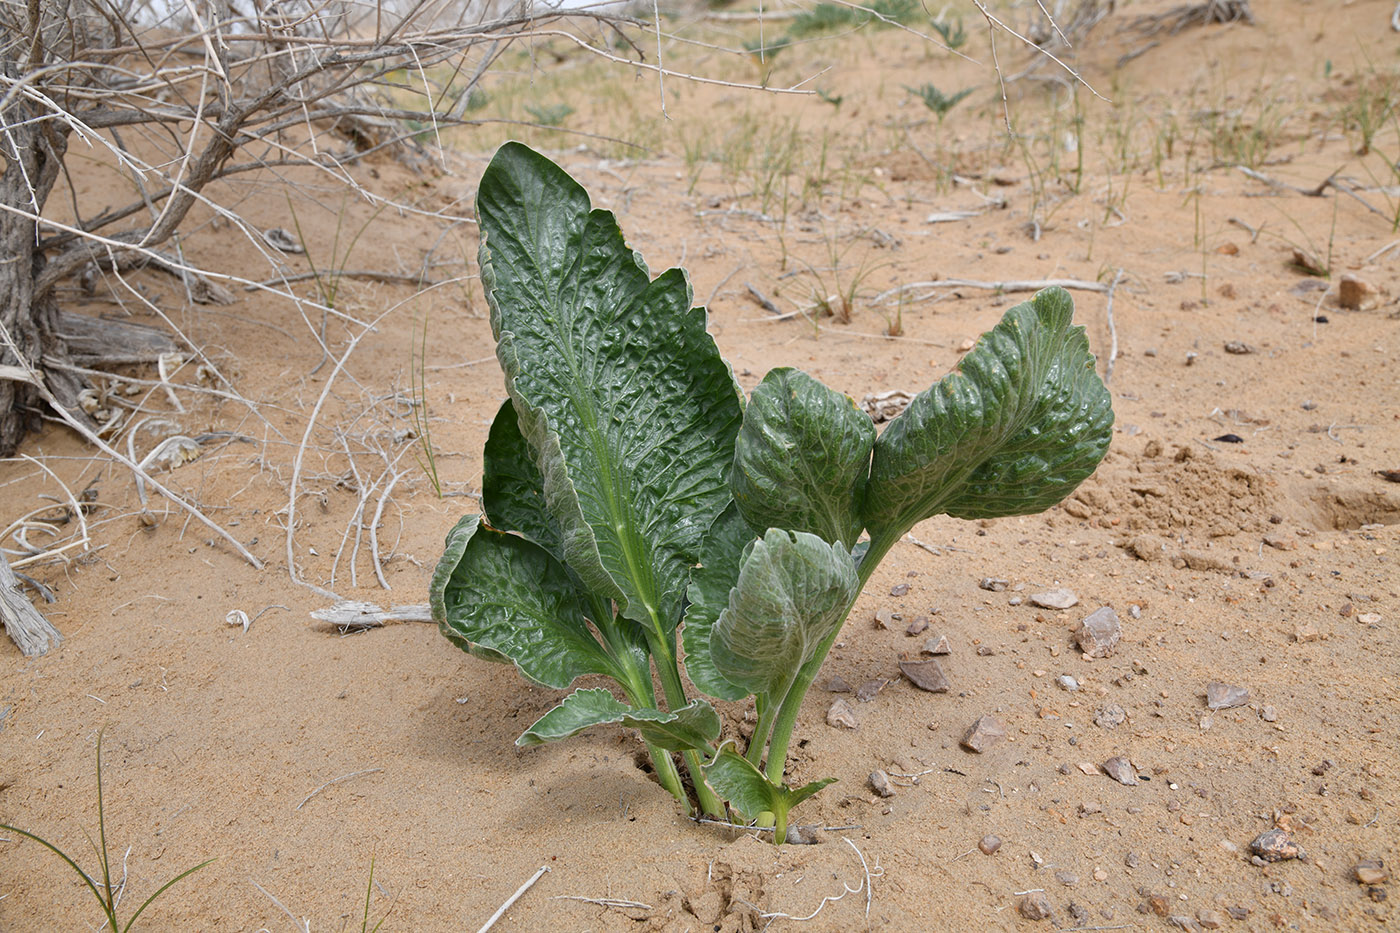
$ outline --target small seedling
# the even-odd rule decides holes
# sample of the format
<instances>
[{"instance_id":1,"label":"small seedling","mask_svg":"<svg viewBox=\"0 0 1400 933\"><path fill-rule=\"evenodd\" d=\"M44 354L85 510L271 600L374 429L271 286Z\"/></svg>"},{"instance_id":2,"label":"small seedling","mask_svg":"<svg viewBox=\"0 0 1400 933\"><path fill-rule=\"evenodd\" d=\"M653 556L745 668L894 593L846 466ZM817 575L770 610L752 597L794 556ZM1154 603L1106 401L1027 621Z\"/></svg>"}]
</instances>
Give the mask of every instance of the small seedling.
<instances>
[{"instance_id":1,"label":"small seedling","mask_svg":"<svg viewBox=\"0 0 1400 933\"><path fill-rule=\"evenodd\" d=\"M787 753L802 702L860 593L880 562L916 524L938 514L974 520L1037 513L1059 502L1091 474L1107 451L1114 416L1068 292L1050 288L1010 310L949 375L922 393L878 436L872 420L846 397L799 370L775 367L747 399L709 333L684 272L675 268L653 278L607 211L592 210L586 191L559 167L521 144L509 142L496 153L477 190L482 275L507 392L484 445L481 514L466 515L450 532L429 591L433 615L447 639L480 658L512 663L533 683L562 690L587 673L611 678L626 699L601 686L576 690L527 729L516 744L528 747L609 723L639 730L652 755L658 781L680 800L689 799L670 753L684 755L701 812L720 816L723 800L785 841L789 810L833 780L785 784ZM758 720L745 748L721 737L721 720L709 698L754 703ZM685 673L703 696L688 697L680 672L683 645Z\"/></svg>"},{"instance_id":2,"label":"small seedling","mask_svg":"<svg viewBox=\"0 0 1400 933\"><path fill-rule=\"evenodd\" d=\"M101 747L102 735L99 731L97 740L96 763L99 842L95 844L89 841L98 857L101 870L101 881L96 880L82 869L73 858L45 839L29 831L6 824L0 824L0 830L15 833L38 843L56 854L81 878L98 902L109 927L115 933L128 933L141 915L158 897L177 882L211 864L216 859L210 859L184 871L165 883L146 899L124 925L119 924L117 911L125 879L114 885L111 876L111 869L105 830L105 818L102 777Z\"/></svg>"},{"instance_id":3,"label":"small seedling","mask_svg":"<svg viewBox=\"0 0 1400 933\"><path fill-rule=\"evenodd\" d=\"M967 35L963 21L960 17L955 24L938 21L934 21L930 23L931 28L941 36L947 48L951 50L956 50L962 47L967 41Z\"/></svg>"},{"instance_id":4,"label":"small seedling","mask_svg":"<svg viewBox=\"0 0 1400 933\"><path fill-rule=\"evenodd\" d=\"M926 106L934 112L941 124L950 110L973 92L974 88L966 88L952 94L947 95L931 83L926 83L917 88L905 86L909 93L921 99Z\"/></svg>"}]
</instances>

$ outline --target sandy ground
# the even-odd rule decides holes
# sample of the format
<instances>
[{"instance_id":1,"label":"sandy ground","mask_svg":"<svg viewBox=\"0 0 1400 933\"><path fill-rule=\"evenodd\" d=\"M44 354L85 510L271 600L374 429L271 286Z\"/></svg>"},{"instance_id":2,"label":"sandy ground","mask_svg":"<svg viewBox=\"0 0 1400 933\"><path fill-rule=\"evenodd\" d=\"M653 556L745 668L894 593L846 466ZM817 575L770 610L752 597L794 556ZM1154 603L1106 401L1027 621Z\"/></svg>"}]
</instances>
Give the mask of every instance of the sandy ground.
<instances>
[{"instance_id":1,"label":"sandy ground","mask_svg":"<svg viewBox=\"0 0 1400 933\"><path fill-rule=\"evenodd\" d=\"M747 389L773 365L797 365L852 396L927 387L1018 297L974 287L895 287L944 278L1120 280L1113 294L1074 292L1103 372L1114 344L1115 445L1097 475L1047 515L973 524L934 519L894 551L871 582L803 710L789 780L840 779L797 812L821 844L775 848L744 834L692 824L638 766L639 741L614 729L523 752L512 739L559 698L451 647L430 624L403 623L345 637L309 617L330 600L290 579L287 522L294 475L296 576L379 605L420 603L444 533L475 501L485 431L503 393L477 281L427 290L345 279L336 305L358 321L383 319L347 353L358 326L332 318L328 364L288 302L250 293L228 308L187 308L171 282L145 272L133 278L217 367L247 403L183 391L183 413L150 386L128 399L206 441L199 459L161 473L268 564L260 572L157 496L146 524L130 477L54 427L24 449L76 491L92 489L89 550L23 568L58 596L44 608L66 640L42 660L0 647L0 820L34 830L94 866L85 835L98 833L93 752L101 732L107 838L129 909L186 866L218 859L158 899L139 925L168 930L359 930L372 863L371 922L390 910L383 930L473 930L542 866L549 869L494 930L1161 929L1184 923L1244 930L1378 930L1394 923L1393 883L1358 884L1358 862L1399 859L1400 489L1376 471L1400 469L1400 247L1391 248L1400 178L1381 176L1347 115L1365 90L1398 75L1388 2L1257 4L1258 24L1188 29L1115 68L1146 41L1105 26L1084 73L1116 106L1079 94L1084 128L1040 86L1013 85L1013 114L1032 144L1008 147L992 72L890 31L783 53L774 81L825 68L842 106L670 84L674 135L640 159L555 134L539 138L620 222L654 270L684 262L720 345ZM474 272L475 229L369 207L315 181L299 221L327 256L342 208L346 231L370 224L346 268L411 269L432 248L442 277ZM34 842L0 840L0 931L97 929L97 911L81 881ZM448 167L423 172L380 162L364 184L432 210L465 210L490 146L469 136ZM408 404L416 323L428 317L427 394L443 499L418 465ZM748 124L756 154L770 153L790 119L802 135L791 173L684 156L687 131L734 150ZM61 488L31 460L0 462L0 523L45 507ZM899 675L897 661L946 634L951 693L925 694ZM199 229L185 247L208 268L258 268L259 258L231 230ZM749 299L748 284L791 311L856 284L852 321L774 319ZM1086 659L1070 638L1081 618L1108 605L1124 634L1111 658ZM826 725L831 674L856 687L881 682L849 731ZM941 126L900 85L980 86ZM259 226L291 226L279 188L232 191ZM1254 865L1249 844L1275 826L1289 832L1307 858ZM1007 739L978 755L959 747L964 731L983 714L1005 723ZM574 126L605 131L613 97L579 92ZM655 83L624 75L617 99L654 110ZM1343 273L1377 290L1359 311L1337 305ZM1210 682L1247 689L1243 705L1211 711ZM1067 610L1036 608L1030 597L1060 586L1078 596ZM1024 919L1019 908L1037 890L1053 909L1048 922ZM877 768L897 775L894 797L877 798L866 779ZM1327 279L1290 264L1296 247L1331 265ZM1123 755L1139 783L1120 785L1099 767ZM1358 190L1304 195L1336 171ZM118 312L102 286L72 308ZM1400 153L1393 112L1372 148ZM375 520L385 585L377 585L368 528ZM78 183L95 195L107 176L88 164ZM947 211L976 212L955 222L925 222ZM1242 157L1276 185L1235 169Z\"/></svg>"}]
</instances>

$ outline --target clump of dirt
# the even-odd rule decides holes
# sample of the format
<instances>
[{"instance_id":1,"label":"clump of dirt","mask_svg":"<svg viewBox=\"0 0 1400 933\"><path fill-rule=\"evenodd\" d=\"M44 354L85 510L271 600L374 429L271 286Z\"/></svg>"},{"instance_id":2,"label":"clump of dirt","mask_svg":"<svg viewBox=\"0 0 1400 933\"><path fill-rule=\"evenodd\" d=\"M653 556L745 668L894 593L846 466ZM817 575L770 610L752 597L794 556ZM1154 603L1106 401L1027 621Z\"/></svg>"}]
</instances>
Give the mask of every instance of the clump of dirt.
<instances>
[{"instance_id":1,"label":"clump of dirt","mask_svg":"<svg viewBox=\"0 0 1400 933\"><path fill-rule=\"evenodd\" d=\"M1233 466L1222 466L1210 452L1181 444L1170 452L1157 440L1149 440L1138 455L1116 453L1063 506L1064 511L1076 518L1118 526L1129 532L1218 538L1265 530L1276 513L1275 502L1277 482L1259 473Z\"/></svg>"}]
</instances>

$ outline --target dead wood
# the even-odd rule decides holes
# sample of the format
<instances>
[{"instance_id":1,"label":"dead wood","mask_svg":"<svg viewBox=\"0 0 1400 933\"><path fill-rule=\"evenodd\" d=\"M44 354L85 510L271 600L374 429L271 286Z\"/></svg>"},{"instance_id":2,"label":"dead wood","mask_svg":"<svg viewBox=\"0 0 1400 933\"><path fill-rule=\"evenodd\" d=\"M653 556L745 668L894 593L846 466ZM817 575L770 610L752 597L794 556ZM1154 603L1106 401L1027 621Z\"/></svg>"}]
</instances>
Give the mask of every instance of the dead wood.
<instances>
[{"instance_id":1,"label":"dead wood","mask_svg":"<svg viewBox=\"0 0 1400 933\"><path fill-rule=\"evenodd\" d=\"M0 551L0 616L7 634L26 657L42 656L62 640L61 634L27 599L22 591L20 582L10 567L4 553Z\"/></svg>"},{"instance_id":2,"label":"dead wood","mask_svg":"<svg viewBox=\"0 0 1400 933\"><path fill-rule=\"evenodd\" d=\"M135 322L104 318L97 318L71 312L60 311L57 315L56 332L66 346L69 360L77 366L94 367L128 364L156 364L162 355L178 351L179 347L165 330Z\"/></svg>"}]
</instances>

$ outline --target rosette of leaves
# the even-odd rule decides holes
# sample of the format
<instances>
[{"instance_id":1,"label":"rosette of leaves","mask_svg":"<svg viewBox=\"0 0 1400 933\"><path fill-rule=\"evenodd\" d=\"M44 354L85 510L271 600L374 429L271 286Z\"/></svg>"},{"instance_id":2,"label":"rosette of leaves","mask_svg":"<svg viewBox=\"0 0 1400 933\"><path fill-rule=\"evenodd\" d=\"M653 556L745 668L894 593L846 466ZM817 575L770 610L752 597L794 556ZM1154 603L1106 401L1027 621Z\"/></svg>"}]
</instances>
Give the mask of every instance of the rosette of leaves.
<instances>
[{"instance_id":1,"label":"rosette of leaves","mask_svg":"<svg viewBox=\"0 0 1400 933\"><path fill-rule=\"evenodd\" d=\"M610 722L638 730L652 753L659 781L682 801L688 796L670 753L684 754L700 810L719 815L724 803L785 838L788 810L830 781L790 789L783 783L786 753L803 698L874 567L913 525L935 515L981 518L1035 513L1060 501L1093 472L1108 448L1112 410L1067 292L1052 288L1011 309L950 374L917 397L882 433L844 396L794 368L773 369L746 401L708 333L683 271L650 276L640 257L626 246L612 213L592 209L584 189L547 158L513 142L497 152L478 189L482 273L509 398L498 411L485 447L481 515L467 515L450 533L430 590L434 614L446 638L479 657L512 663L534 684L564 689L586 674L610 677L623 697L599 686L574 691L517 739L530 746ZM754 701L758 723L742 754L726 740L711 700L740 701ZM681 667L700 695L688 695Z\"/></svg>"}]
</instances>

